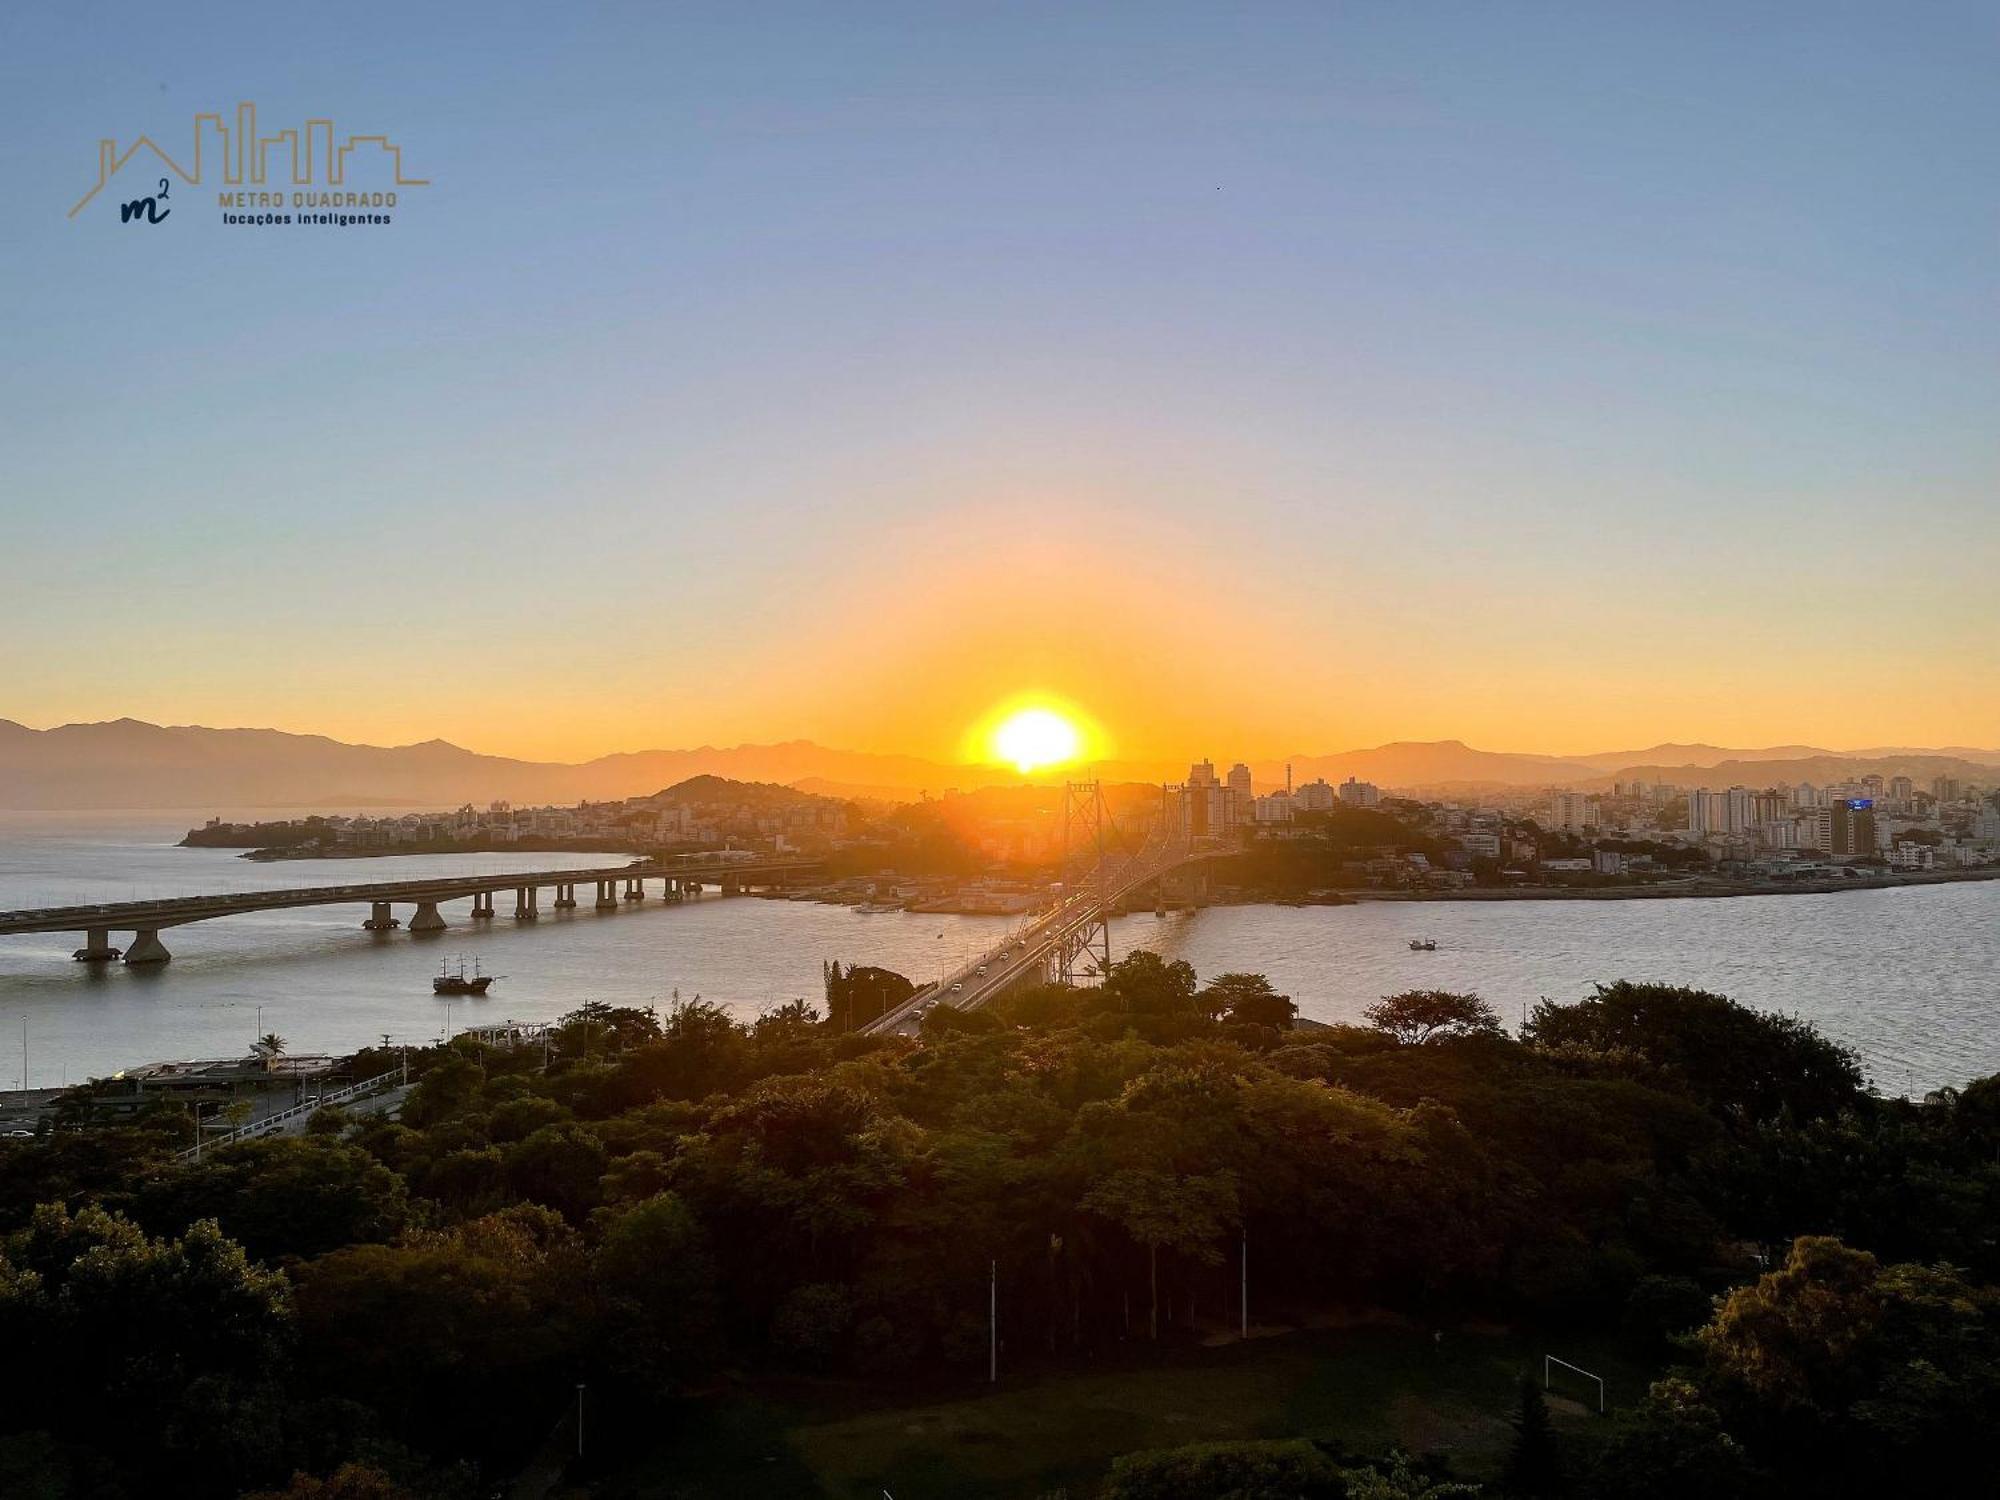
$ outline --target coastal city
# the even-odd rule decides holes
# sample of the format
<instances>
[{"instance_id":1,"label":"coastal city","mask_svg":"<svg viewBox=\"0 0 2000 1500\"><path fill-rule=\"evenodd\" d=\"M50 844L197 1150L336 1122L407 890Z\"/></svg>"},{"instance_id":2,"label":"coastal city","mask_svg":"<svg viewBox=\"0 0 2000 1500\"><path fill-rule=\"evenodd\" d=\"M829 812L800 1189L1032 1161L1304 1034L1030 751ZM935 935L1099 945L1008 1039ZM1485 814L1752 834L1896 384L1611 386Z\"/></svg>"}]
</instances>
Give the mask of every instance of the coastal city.
<instances>
[{"instance_id":1,"label":"coastal city","mask_svg":"<svg viewBox=\"0 0 2000 1500\"><path fill-rule=\"evenodd\" d=\"M2000 10L1986 4L904 3L265 6L12 0L0 14L0 152L8 186L0 354L0 1500L1925 1500L2000 1494L2000 295ZM282 197L376 202L393 224L272 236L226 226Z\"/></svg>"},{"instance_id":2,"label":"coastal city","mask_svg":"<svg viewBox=\"0 0 2000 1500\"><path fill-rule=\"evenodd\" d=\"M1601 792L1546 787L1433 799L1352 778L1261 786L1243 761L1222 772L1204 759L1173 787L1105 786L1114 818L1141 823L1168 791L1187 835L1222 840L1243 857L1215 868L1209 899L1264 899L1280 879L1293 897L1645 894L1699 887L1750 890L2000 869L2000 769L1989 783L1940 776L1921 789L1910 775L1867 772L1842 781L1711 788L1617 780ZM813 855L840 876L788 895L889 909L994 913L1024 910L1044 897L1041 881L1064 857L1061 787L988 788L899 803L835 798L781 786L702 776L646 796L565 806L464 805L453 811L314 816L270 822L228 823L217 817L187 835L189 845L240 848L259 861L525 849L627 852L637 855ZM1320 857L1277 867L1265 856L1277 844Z\"/></svg>"}]
</instances>

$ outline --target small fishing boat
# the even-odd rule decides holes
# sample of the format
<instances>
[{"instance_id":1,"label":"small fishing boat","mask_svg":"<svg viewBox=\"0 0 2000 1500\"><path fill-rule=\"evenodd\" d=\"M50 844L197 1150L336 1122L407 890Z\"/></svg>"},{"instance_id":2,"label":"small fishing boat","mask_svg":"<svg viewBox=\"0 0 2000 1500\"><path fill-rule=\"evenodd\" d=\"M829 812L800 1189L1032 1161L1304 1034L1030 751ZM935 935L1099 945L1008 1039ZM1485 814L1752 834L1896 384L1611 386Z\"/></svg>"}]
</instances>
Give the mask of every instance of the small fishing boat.
<instances>
[{"instance_id":1,"label":"small fishing boat","mask_svg":"<svg viewBox=\"0 0 2000 1500\"><path fill-rule=\"evenodd\" d=\"M432 980L434 995L463 995L484 996L497 976L482 975L476 961L472 974L467 974L464 961L461 957L455 970L441 964L441 973Z\"/></svg>"},{"instance_id":2,"label":"small fishing boat","mask_svg":"<svg viewBox=\"0 0 2000 1500\"><path fill-rule=\"evenodd\" d=\"M1408 945L1411 951L1431 952L1437 950L1437 942L1433 939L1410 939Z\"/></svg>"}]
</instances>

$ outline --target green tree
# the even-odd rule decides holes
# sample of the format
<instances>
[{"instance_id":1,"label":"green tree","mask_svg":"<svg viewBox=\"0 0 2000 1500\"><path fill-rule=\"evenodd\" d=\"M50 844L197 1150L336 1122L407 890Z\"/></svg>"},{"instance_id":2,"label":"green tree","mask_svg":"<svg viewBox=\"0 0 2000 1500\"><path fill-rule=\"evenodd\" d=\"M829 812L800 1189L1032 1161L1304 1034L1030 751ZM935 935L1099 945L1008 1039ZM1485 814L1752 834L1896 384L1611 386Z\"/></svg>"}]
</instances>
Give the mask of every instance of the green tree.
<instances>
[{"instance_id":1,"label":"green tree","mask_svg":"<svg viewBox=\"0 0 2000 1500\"><path fill-rule=\"evenodd\" d=\"M1605 1500L1684 1500L1693 1495L1705 1500L1747 1500L1774 1492L1767 1478L1758 1474L1743 1446L1722 1427L1720 1416L1691 1381L1676 1377L1654 1383L1634 1419L1606 1446L1592 1470L1590 1493Z\"/></svg>"},{"instance_id":2,"label":"green tree","mask_svg":"<svg viewBox=\"0 0 2000 1500\"><path fill-rule=\"evenodd\" d=\"M1266 976L1260 974L1228 973L1217 977L1197 996L1201 1008L1212 1017L1226 1016L1230 1021L1285 1030L1292 1026L1298 1008L1289 997L1276 993Z\"/></svg>"},{"instance_id":3,"label":"green tree","mask_svg":"<svg viewBox=\"0 0 2000 1500\"><path fill-rule=\"evenodd\" d=\"M554 1208L577 1223L601 1200L601 1182L609 1157L599 1139L588 1128L572 1123L543 1125L504 1152L505 1172L510 1185L522 1198Z\"/></svg>"},{"instance_id":4,"label":"green tree","mask_svg":"<svg viewBox=\"0 0 2000 1500\"><path fill-rule=\"evenodd\" d=\"M1158 1252L1164 1247L1204 1264L1218 1264L1221 1257L1216 1241L1237 1216L1236 1183L1229 1173L1183 1176L1152 1169L1125 1169L1114 1173L1088 1192L1082 1206L1114 1223L1148 1251L1150 1336L1156 1340L1159 1332Z\"/></svg>"},{"instance_id":5,"label":"green tree","mask_svg":"<svg viewBox=\"0 0 2000 1500\"><path fill-rule=\"evenodd\" d=\"M1512 1424L1514 1433L1503 1471L1502 1483L1508 1495L1539 1500L1568 1493L1557 1435L1543 1394L1531 1377L1524 1374L1518 1381L1517 1408Z\"/></svg>"},{"instance_id":6,"label":"green tree","mask_svg":"<svg viewBox=\"0 0 2000 1500\"><path fill-rule=\"evenodd\" d=\"M1342 1500L1349 1492L1343 1473L1333 1459L1307 1441L1290 1439L1209 1443L1127 1454L1115 1460L1101 1493L1104 1500Z\"/></svg>"},{"instance_id":7,"label":"green tree","mask_svg":"<svg viewBox=\"0 0 2000 1500\"><path fill-rule=\"evenodd\" d=\"M593 1265L606 1302L607 1333L618 1364L659 1389L671 1390L701 1374L712 1361L717 1330L716 1272L708 1237L683 1199L664 1191L604 1220Z\"/></svg>"},{"instance_id":8,"label":"green tree","mask_svg":"<svg viewBox=\"0 0 2000 1500\"><path fill-rule=\"evenodd\" d=\"M1885 1265L1833 1238L1805 1237L1795 1242L1785 1265L1725 1298L1697 1339L1704 1361L1703 1385L1731 1430L1742 1434L1754 1453L1793 1475L1813 1475L1827 1494L1873 1493L1876 1485L1898 1483L1912 1493L1935 1493L1985 1458L1986 1424L2000 1405L2000 1290L1970 1284L1950 1266Z\"/></svg>"},{"instance_id":9,"label":"green tree","mask_svg":"<svg viewBox=\"0 0 2000 1500\"><path fill-rule=\"evenodd\" d=\"M1184 960L1167 961L1149 950L1139 949L1113 964L1102 985L1103 1001L1114 1009L1147 1017L1193 1016L1198 981L1193 967Z\"/></svg>"},{"instance_id":10,"label":"green tree","mask_svg":"<svg viewBox=\"0 0 2000 1500\"><path fill-rule=\"evenodd\" d=\"M404 1182L365 1151L325 1136L249 1140L222 1147L143 1186L135 1198L133 1214L151 1228L176 1232L201 1219L213 1219L250 1254L262 1259L317 1255L344 1245L392 1239L408 1222L410 1207Z\"/></svg>"},{"instance_id":11,"label":"green tree","mask_svg":"<svg viewBox=\"0 0 2000 1500\"><path fill-rule=\"evenodd\" d=\"M1386 997L1363 1012L1370 1025L1409 1046L1475 1037L1500 1035L1500 1022L1492 1007L1475 994L1421 989Z\"/></svg>"},{"instance_id":12,"label":"green tree","mask_svg":"<svg viewBox=\"0 0 2000 1500\"><path fill-rule=\"evenodd\" d=\"M1415 1465L1406 1453L1396 1452L1384 1461L1364 1469L1350 1469L1345 1475L1347 1500L1458 1500L1479 1495L1478 1486L1440 1478Z\"/></svg>"},{"instance_id":13,"label":"green tree","mask_svg":"<svg viewBox=\"0 0 2000 1500\"><path fill-rule=\"evenodd\" d=\"M283 1276L256 1266L211 1220L198 1221L177 1238L151 1238L130 1220L91 1206L73 1213L59 1204L44 1204L0 1255L0 1338L27 1357L0 1362L0 1407L12 1427L46 1430L102 1460L109 1457L169 1493L175 1473L200 1472L215 1486L248 1480L270 1456L270 1443L246 1449L210 1417L219 1408L258 1414L280 1373L292 1338L291 1292Z\"/></svg>"},{"instance_id":14,"label":"green tree","mask_svg":"<svg viewBox=\"0 0 2000 1500\"><path fill-rule=\"evenodd\" d=\"M1525 1030L1523 1038L1538 1049L1603 1061L1637 1059L1726 1118L1752 1125L1787 1117L1804 1120L1828 1117L1856 1104L1864 1081L1854 1052L1821 1036L1811 1024L1790 1017L1761 1014L1718 994L1691 989L1620 981L1573 1005L1538 1004Z\"/></svg>"},{"instance_id":15,"label":"green tree","mask_svg":"<svg viewBox=\"0 0 2000 1500\"><path fill-rule=\"evenodd\" d=\"M596 1324L589 1263L578 1235L551 1209L524 1204L450 1229L409 1234L400 1244L358 1246L333 1252L299 1268L297 1302L302 1344L313 1352L309 1371L321 1389L367 1403L397 1436L436 1452L518 1462L546 1429L547 1412L562 1401Z\"/></svg>"}]
</instances>

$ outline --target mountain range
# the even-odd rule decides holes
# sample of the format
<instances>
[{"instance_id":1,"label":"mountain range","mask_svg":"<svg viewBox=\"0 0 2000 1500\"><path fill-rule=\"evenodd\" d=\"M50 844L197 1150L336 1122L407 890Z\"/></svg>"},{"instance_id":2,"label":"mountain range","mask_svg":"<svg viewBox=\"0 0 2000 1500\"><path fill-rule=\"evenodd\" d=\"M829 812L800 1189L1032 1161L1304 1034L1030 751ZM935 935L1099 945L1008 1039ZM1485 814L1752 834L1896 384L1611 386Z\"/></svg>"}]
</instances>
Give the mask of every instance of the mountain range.
<instances>
[{"instance_id":1,"label":"mountain range","mask_svg":"<svg viewBox=\"0 0 2000 1500\"><path fill-rule=\"evenodd\" d=\"M538 762L482 754L439 740L394 747L369 746L274 730L163 726L127 719L38 730L0 718L0 809L200 808L213 811L283 807L338 810L395 805L435 807L500 799L531 804L642 796L697 774L790 785L826 795L888 799L1018 781L1007 768L954 765L914 757L832 749L808 741L615 753L578 763ZM2000 750L1883 747L1843 752L1800 745L1747 749L1675 743L1577 757L1481 750L1448 740L1392 743L1364 749L1252 763L1258 787L1283 786L1288 764L1294 781L1362 779L1390 789L1440 792L1559 786L1594 789L1625 779L1711 786L1835 780L1872 773L1994 781ZM1186 766L1133 761L1101 764L1092 773L1112 781L1180 780Z\"/></svg>"}]
</instances>

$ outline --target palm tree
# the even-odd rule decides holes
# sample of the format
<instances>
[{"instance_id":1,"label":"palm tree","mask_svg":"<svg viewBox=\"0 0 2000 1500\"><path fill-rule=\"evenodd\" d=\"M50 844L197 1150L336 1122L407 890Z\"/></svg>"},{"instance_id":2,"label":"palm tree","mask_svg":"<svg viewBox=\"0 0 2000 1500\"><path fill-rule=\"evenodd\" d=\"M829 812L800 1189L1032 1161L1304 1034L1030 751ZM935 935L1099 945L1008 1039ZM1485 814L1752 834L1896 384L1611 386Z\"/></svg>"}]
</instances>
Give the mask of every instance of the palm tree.
<instances>
[{"instance_id":1,"label":"palm tree","mask_svg":"<svg viewBox=\"0 0 2000 1500\"><path fill-rule=\"evenodd\" d=\"M253 1050L263 1057L267 1064L285 1052L287 1046L286 1039L274 1032L267 1032L255 1042Z\"/></svg>"}]
</instances>

